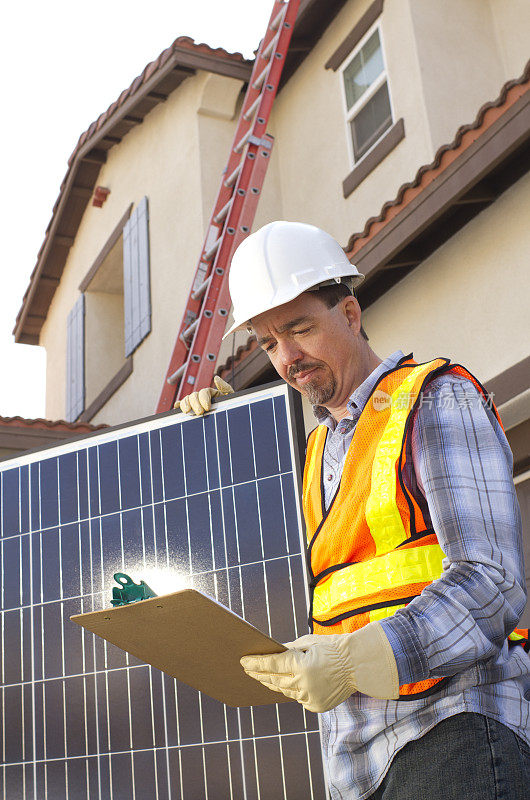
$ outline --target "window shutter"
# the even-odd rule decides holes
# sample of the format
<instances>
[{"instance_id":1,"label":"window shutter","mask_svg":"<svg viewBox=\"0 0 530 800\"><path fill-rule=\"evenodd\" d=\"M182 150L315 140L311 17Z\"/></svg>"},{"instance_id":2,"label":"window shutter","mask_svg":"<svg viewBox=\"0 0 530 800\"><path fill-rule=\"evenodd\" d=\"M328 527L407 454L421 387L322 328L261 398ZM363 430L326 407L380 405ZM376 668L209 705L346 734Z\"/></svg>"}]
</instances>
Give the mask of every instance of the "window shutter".
<instances>
[{"instance_id":1,"label":"window shutter","mask_svg":"<svg viewBox=\"0 0 530 800\"><path fill-rule=\"evenodd\" d=\"M148 223L148 208L147 197L144 197L133 211L123 230L124 308L125 332L125 356L129 356L143 340L151 330L150 271Z\"/></svg>"},{"instance_id":2,"label":"window shutter","mask_svg":"<svg viewBox=\"0 0 530 800\"><path fill-rule=\"evenodd\" d=\"M67 373L66 396L66 421L71 422L75 421L84 410L85 398L85 359L84 334L85 297L81 294L68 316L67 323Z\"/></svg>"}]
</instances>

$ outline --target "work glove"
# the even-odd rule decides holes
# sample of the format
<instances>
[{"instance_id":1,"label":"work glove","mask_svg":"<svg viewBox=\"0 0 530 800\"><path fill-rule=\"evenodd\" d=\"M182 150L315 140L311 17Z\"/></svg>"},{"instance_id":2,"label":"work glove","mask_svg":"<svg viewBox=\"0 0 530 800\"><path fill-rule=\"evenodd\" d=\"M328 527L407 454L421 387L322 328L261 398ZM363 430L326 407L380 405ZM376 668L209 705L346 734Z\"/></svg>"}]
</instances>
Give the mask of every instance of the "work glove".
<instances>
[{"instance_id":1,"label":"work glove","mask_svg":"<svg viewBox=\"0 0 530 800\"><path fill-rule=\"evenodd\" d=\"M204 388L183 397L180 401L176 401L174 408L180 408L183 413L198 416L203 414L211 409L211 402L213 398L222 395L228 395L234 391L230 385L218 376L214 376L214 381L216 388Z\"/></svg>"},{"instance_id":2,"label":"work glove","mask_svg":"<svg viewBox=\"0 0 530 800\"><path fill-rule=\"evenodd\" d=\"M286 644L288 650L278 654L258 656L244 656L240 661L246 673L269 688L297 701L308 711L319 712L330 710L348 698L353 692L358 691L375 698L386 699L397 699L399 694L398 670L392 648L379 622L373 622L352 633L325 635L306 635Z\"/></svg>"}]
</instances>

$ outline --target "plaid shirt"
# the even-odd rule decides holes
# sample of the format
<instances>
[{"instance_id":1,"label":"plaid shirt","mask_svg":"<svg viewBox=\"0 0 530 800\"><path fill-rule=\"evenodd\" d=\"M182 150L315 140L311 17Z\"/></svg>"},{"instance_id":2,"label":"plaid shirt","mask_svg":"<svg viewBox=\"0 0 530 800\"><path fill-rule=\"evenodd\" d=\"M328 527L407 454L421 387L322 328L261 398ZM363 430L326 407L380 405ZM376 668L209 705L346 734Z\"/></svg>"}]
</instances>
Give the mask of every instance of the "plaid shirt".
<instances>
[{"instance_id":1,"label":"plaid shirt","mask_svg":"<svg viewBox=\"0 0 530 800\"><path fill-rule=\"evenodd\" d=\"M446 374L429 382L414 418L405 483L419 502L427 524L433 526L448 562L442 575L404 608L382 622L397 661L400 684L436 677L454 676L446 686L429 697L411 701L383 701L356 693L338 707L321 715L323 745L332 800L368 798L380 784L394 756L408 742L421 737L444 718L463 712L478 712L502 722L530 744L530 657L520 646L508 649L506 637L517 624L526 603L521 542L521 517L512 478L513 458L505 436L492 411L469 380ZM398 351L382 362L352 394L347 407L351 415L336 424L325 408L313 407L318 421L329 428L323 463L326 507L335 493L355 426L379 376L395 366L404 353Z\"/></svg>"}]
</instances>

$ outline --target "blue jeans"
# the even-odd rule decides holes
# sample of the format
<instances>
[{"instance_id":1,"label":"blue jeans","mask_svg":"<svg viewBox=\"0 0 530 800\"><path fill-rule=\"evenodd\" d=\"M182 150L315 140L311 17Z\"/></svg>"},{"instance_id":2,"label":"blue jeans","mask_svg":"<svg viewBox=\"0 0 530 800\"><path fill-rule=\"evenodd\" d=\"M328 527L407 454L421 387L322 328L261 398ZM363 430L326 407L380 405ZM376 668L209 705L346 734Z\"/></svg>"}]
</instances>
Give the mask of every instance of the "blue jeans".
<instances>
[{"instance_id":1,"label":"blue jeans","mask_svg":"<svg viewBox=\"0 0 530 800\"><path fill-rule=\"evenodd\" d=\"M369 800L530 800L530 748L506 726L492 719L476 713L460 713L440 722L422 738L408 743L395 757L383 781Z\"/></svg>"}]
</instances>

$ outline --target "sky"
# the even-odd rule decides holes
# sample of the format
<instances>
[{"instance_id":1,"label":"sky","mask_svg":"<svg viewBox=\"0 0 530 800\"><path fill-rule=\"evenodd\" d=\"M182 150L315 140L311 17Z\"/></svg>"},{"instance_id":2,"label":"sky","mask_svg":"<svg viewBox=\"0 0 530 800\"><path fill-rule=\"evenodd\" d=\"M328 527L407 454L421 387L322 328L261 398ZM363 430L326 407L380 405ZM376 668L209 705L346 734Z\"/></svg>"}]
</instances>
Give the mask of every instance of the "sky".
<instances>
[{"instance_id":1,"label":"sky","mask_svg":"<svg viewBox=\"0 0 530 800\"><path fill-rule=\"evenodd\" d=\"M215 47L221 46L250 58L264 33L274 0L196 0L190 3L179 0L91 0L90 4L76 0L28 0L4 6L0 36L0 86L2 101L2 122L0 126L0 151L2 158L3 189L0 193L0 240L2 245L0 307L0 416L45 417L45 350L39 346L15 344L12 331L67 168L67 162L81 134L155 58L179 36L186 35Z\"/></svg>"}]
</instances>

